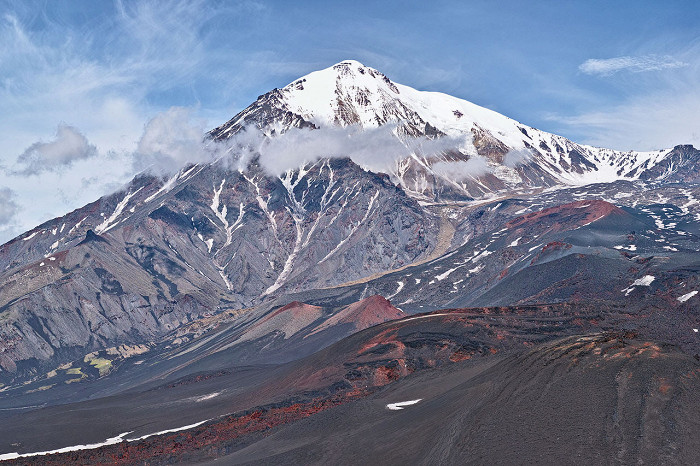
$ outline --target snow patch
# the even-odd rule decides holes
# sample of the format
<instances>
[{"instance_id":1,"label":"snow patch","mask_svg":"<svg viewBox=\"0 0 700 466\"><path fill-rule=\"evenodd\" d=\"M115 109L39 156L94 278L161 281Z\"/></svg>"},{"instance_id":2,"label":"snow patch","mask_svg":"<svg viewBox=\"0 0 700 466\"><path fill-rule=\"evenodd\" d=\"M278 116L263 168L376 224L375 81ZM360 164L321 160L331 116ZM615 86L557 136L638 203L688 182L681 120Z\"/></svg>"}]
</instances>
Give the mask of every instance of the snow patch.
<instances>
[{"instance_id":1,"label":"snow patch","mask_svg":"<svg viewBox=\"0 0 700 466\"><path fill-rule=\"evenodd\" d=\"M645 275L645 276L641 278L634 281L631 286L650 286L650 285L655 279L655 277L651 275Z\"/></svg>"},{"instance_id":2,"label":"snow patch","mask_svg":"<svg viewBox=\"0 0 700 466\"><path fill-rule=\"evenodd\" d=\"M689 300L691 298L698 294L698 290L694 290L679 297L676 299L680 302L685 302Z\"/></svg>"},{"instance_id":3,"label":"snow patch","mask_svg":"<svg viewBox=\"0 0 700 466\"><path fill-rule=\"evenodd\" d=\"M451 273L463 266L457 266L457 267L450 269L443 273L439 275L438 275L434 277L439 281L441 281L448 277Z\"/></svg>"},{"instance_id":4,"label":"snow patch","mask_svg":"<svg viewBox=\"0 0 700 466\"><path fill-rule=\"evenodd\" d=\"M397 290L391 295L387 297L387 299L391 299L392 298L400 293L404 286L404 282L402 281L398 281L397 283L398 285Z\"/></svg>"},{"instance_id":5,"label":"snow patch","mask_svg":"<svg viewBox=\"0 0 700 466\"><path fill-rule=\"evenodd\" d=\"M352 227L348 235L342 240L325 256L319 261L319 264L324 262L333 255L340 250L343 245L353 236L360 226L365 225L369 217L372 212L372 209L380 194L379 190L377 190L373 197L370 200L366 211L362 220Z\"/></svg>"},{"instance_id":6,"label":"snow patch","mask_svg":"<svg viewBox=\"0 0 700 466\"><path fill-rule=\"evenodd\" d=\"M144 202L147 203L151 201L157 197L161 193L170 191L174 185L180 175L179 171L178 173L173 176L166 182L164 184L159 190L150 196L145 199Z\"/></svg>"},{"instance_id":7,"label":"snow patch","mask_svg":"<svg viewBox=\"0 0 700 466\"><path fill-rule=\"evenodd\" d=\"M209 394L198 397L195 400L195 402L200 402L208 400L216 397L221 394L219 393L221 392L215 392L210 394Z\"/></svg>"},{"instance_id":8,"label":"snow patch","mask_svg":"<svg viewBox=\"0 0 700 466\"><path fill-rule=\"evenodd\" d=\"M489 255L493 253L492 252L487 250L485 250L475 256L472 260L475 262L477 262Z\"/></svg>"},{"instance_id":9,"label":"snow patch","mask_svg":"<svg viewBox=\"0 0 700 466\"><path fill-rule=\"evenodd\" d=\"M31 239L39 233L40 232L35 232L30 235L22 239L23 241L27 241Z\"/></svg>"},{"instance_id":10,"label":"snow patch","mask_svg":"<svg viewBox=\"0 0 700 466\"><path fill-rule=\"evenodd\" d=\"M114 227L117 223L114 223L121 214L131 198L135 196L143 187L141 187L132 193L128 192L126 196L118 203L115 209L109 218L105 219L100 225L95 228L95 232L98 234L105 232Z\"/></svg>"},{"instance_id":11,"label":"snow patch","mask_svg":"<svg viewBox=\"0 0 700 466\"><path fill-rule=\"evenodd\" d=\"M2 461L26 457L39 456L76 451L100 448L101 447L120 443L124 441L124 437L132 432L126 432L114 437L110 438L101 443L81 445L71 446L53 450L21 454L13 453L0 454L0 461Z\"/></svg>"},{"instance_id":12,"label":"snow patch","mask_svg":"<svg viewBox=\"0 0 700 466\"><path fill-rule=\"evenodd\" d=\"M423 400L421 399L414 399L416 400L412 400L394 403L390 403L386 405L387 409L392 410L402 410L404 406L409 406L414 405Z\"/></svg>"},{"instance_id":13,"label":"snow patch","mask_svg":"<svg viewBox=\"0 0 700 466\"><path fill-rule=\"evenodd\" d=\"M70 235L71 234L78 229L81 225L87 218L87 216L86 216L78 222L70 229L68 234Z\"/></svg>"},{"instance_id":14,"label":"snow patch","mask_svg":"<svg viewBox=\"0 0 700 466\"><path fill-rule=\"evenodd\" d=\"M177 428L165 430L154 433L148 434L137 438L131 439L127 439L128 442L133 442L145 439L150 437L164 434L177 432L194 428L199 426L209 421L209 419L200 422L184 426Z\"/></svg>"},{"instance_id":15,"label":"snow patch","mask_svg":"<svg viewBox=\"0 0 700 466\"><path fill-rule=\"evenodd\" d=\"M625 296L627 296L634 290L635 286L650 286L655 279L655 277L651 275L645 275L645 276L634 281L634 282L627 288L620 291L625 292Z\"/></svg>"}]
</instances>

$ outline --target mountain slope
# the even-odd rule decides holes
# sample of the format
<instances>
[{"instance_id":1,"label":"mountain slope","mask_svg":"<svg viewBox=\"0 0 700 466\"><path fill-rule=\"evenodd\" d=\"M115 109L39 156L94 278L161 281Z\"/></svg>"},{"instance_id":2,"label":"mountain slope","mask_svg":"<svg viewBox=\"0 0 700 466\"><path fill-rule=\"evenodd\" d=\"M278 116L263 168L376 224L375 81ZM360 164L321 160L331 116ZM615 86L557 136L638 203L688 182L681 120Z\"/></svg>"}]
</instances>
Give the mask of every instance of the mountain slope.
<instances>
[{"instance_id":1,"label":"mountain slope","mask_svg":"<svg viewBox=\"0 0 700 466\"><path fill-rule=\"evenodd\" d=\"M695 432L700 410L695 392L700 388L699 364L691 357L665 345L610 335L594 335L568 338L536 347L527 352L506 358L480 370L470 366L447 367L402 380L370 398L334 408L289 426L221 460L217 464L284 464L300 462L318 464L345 463L352 451L352 460L364 463L473 464L694 464L700 461L700 443ZM411 400L400 410L389 410L390 404Z\"/></svg>"},{"instance_id":2,"label":"mountain slope","mask_svg":"<svg viewBox=\"0 0 700 466\"><path fill-rule=\"evenodd\" d=\"M144 387L116 396L17 414L1 427L4 448L21 446L22 453L76 444L84 439L99 441L127 431L129 441L99 448L23 460L22 464L51 464L80 463L155 464L190 463L217 458L217 464L259 464L375 462L438 462L513 463L524 457L529 464L553 458L556 464L591 464L613 457L624 464L636 462L695 464L698 452L693 426L698 423L697 392L700 376L697 360L672 346L644 339L630 332L563 336L580 329L570 314L575 308L565 306L537 308L460 310L410 317L361 331L316 354L278 367L242 368L199 373L148 389ZM177 405L177 415L161 406ZM119 409L123 416L104 415ZM596 315L593 309L576 316Z\"/></svg>"},{"instance_id":3,"label":"mountain slope","mask_svg":"<svg viewBox=\"0 0 700 466\"><path fill-rule=\"evenodd\" d=\"M137 178L127 189L46 224L0 247L5 272L0 275L0 363L2 380L35 374L38 368L51 370L62 359L121 343L141 343L199 317L224 310L249 308L284 292L331 286L409 264L429 255L437 243L438 219L390 183L386 177L365 171L346 159L319 162L278 178L253 170L242 173L220 163L188 167L167 183L154 178Z\"/></svg>"}]
</instances>

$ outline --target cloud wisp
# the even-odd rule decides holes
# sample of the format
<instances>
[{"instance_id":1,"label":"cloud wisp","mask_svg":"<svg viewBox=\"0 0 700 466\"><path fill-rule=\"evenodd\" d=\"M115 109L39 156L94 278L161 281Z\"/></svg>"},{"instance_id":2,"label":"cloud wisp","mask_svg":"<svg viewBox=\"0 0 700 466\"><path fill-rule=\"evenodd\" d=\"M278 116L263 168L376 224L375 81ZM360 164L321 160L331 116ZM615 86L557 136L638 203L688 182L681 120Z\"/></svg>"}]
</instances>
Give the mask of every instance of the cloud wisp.
<instances>
[{"instance_id":1,"label":"cloud wisp","mask_svg":"<svg viewBox=\"0 0 700 466\"><path fill-rule=\"evenodd\" d=\"M609 76L618 72L625 71L637 73L682 68L690 65L686 62L678 60L670 56L645 55L643 56L625 56L603 59L588 59L579 66L579 71L591 75Z\"/></svg>"},{"instance_id":2,"label":"cloud wisp","mask_svg":"<svg viewBox=\"0 0 700 466\"><path fill-rule=\"evenodd\" d=\"M18 215L20 211L20 207L17 202L17 195L12 189L5 187L0 187L0 237L11 237L19 232L17 227L18 219Z\"/></svg>"},{"instance_id":3,"label":"cloud wisp","mask_svg":"<svg viewBox=\"0 0 700 466\"><path fill-rule=\"evenodd\" d=\"M471 156L467 161L441 161L437 162L431 166L432 170L438 175L451 180L464 181L470 179L474 179L492 172L492 168L484 157L478 156Z\"/></svg>"},{"instance_id":4,"label":"cloud wisp","mask_svg":"<svg viewBox=\"0 0 700 466\"><path fill-rule=\"evenodd\" d=\"M656 59L634 65L639 71L607 81L615 91L613 97L623 97L568 116L556 116L550 117L583 136L581 141L596 146L622 150L653 150L668 149L680 144L700 145L697 110L700 105L700 89L697 85L700 79L700 42L696 41L682 47L674 47L672 55L642 55ZM624 69L609 63L609 74ZM666 73L642 73L641 71L664 70L674 70ZM601 76L605 74L605 65L598 68Z\"/></svg>"},{"instance_id":5,"label":"cloud wisp","mask_svg":"<svg viewBox=\"0 0 700 466\"><path fill-rule=\"evenodd\" d=\"M355 126L341 127L325 127L313 130L293 128L279 136L266 139L259 147L260 164L269 174L278 175L290 169L297 168L305 163L313 162L321 158L331 158L348 157L363 168L376 172L392 173L396 168L397 162L414 154L429 157L446 150L461 147L466 143L462 138L445 137L433 139L423 137L413 138L400 138L395 134L396 126L385 125L375 128L363 129Z\"/></svg>"},{"instance_id":6,"label":"cloud wisp","mask_svg":"<svg viewBox=\"0 0 700 466\"><path fill-rule=\"evenodd\" d=\"M9 188L4 187L0 189L0 229L9 225L13 220L19 210L19 207L15 200L16 196L14 192Z\"/></svg>"},{"instance_id":7,"label":"cloud wisp","mask_svg":"<svg viewBox=\"0 0 700 466\"><path fill-rule=\"evenodd\" d=\"M36 142L26 149L17 159L17 163L21 168L13 172L24 176L35 175L47 171L53 171L68 167L78 160L83 160L97 155L97 148L88 142L87 138L77 129L69 125L61 124L58 128L54 140L47 142Z\"/></svg>"},{"instance_id":8,"label":"cloud wisp","mask_svg":"<svg viewBox=\"0 0 700 466\"><path fill-rule=\"evenodd\" d=\"M271 136L251 125L225 141L217 142L206 138L203 124L192 119L191 111L184 108L172 108L149 121L146 126L133 156L135 171L144 171L163 176L171 174L189 163L208 163L220 160L231 168L242 171L246 170L251 162L256 162L269 176L279 176L288 171L323 158L349 158L362 167L375 172L396 173L398 162L415 154L421 157L430 158L448 150L471 147L471 142L462 137L444 137L433 139L422 137L398 137L397 125L385 125L374 128L326 126L316 129L292 128ZM456 170L466 175L479 176L488 171L487 162L475 156L465 162L455 164L447 162L437 168L446 175Z\"/></svg>"},{"instance_id":9,"label":"cloud wisp","mask_svg":"<svg viewBox=\"0 0 700 466\"><path fill-rule=\"evenodd\" d=\"M188 163L208 162L212 160L212 153L208 150L204 140L205 122L193 120L191 110L180 107L174 107L157 115L148 122L138 143L134 158L134 167L136 172L146 170L159 174L167 174L175 172Z\"/></svg>"},{"instance_id":10,"label":"cloud wisp","mask_svg":"<svg viewBox=\"0 0 700 466\"><path fill-rule=\"evenodd\" d=\"M528 163L532 157L532 152L528 149L512 149L506 153L503 159L503 164L510 168L515 168L519 166L524 165Z\"/></svg>"}]
</instances>

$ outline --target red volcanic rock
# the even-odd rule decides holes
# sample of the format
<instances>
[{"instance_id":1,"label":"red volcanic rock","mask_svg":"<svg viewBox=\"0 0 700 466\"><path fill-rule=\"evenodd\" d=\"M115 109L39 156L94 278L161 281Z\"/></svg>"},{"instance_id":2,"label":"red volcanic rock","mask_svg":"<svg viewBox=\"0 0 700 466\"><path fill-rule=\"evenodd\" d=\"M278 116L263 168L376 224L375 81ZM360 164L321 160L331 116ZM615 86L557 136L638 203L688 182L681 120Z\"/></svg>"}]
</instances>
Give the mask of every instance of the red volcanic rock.
<instances>
[{"instance_id":1,"label":"red volcanic rock","mask_svg":"<svg viewBox=\"0 0 700 466\"><path fill-rule=\"evenodd\" d=\"M516 218L507 223L506 227L512 230L521 229L529 232L536 231L558 232L578 228L611 215L627 215L623 210L610 203L600 200L585 200L557 206L526 214Z\"/></svg>"},{"instance_id":2,"label":"red volcanic rock","mask_svg":"<svg viewBox=\"0 0 700 466\"><path fill-rule=\"evenodd\" d=\"M303 314L312 313L319 310L319 307L307 304L298 301L294 301L280 308L269 316L266 320L274 317L280 314L286 312L291 311L295 316Z\"/></svg>"},{"instance_id":3,"label":"red volcanic rock","mask_svg":"<svg viewBox=\"0 0 700 466\"><path fill-rule=\"evenodd\" d=\"M258 338L277 332L282 332L287 339L300 330L310 325L323 316L323 311L321 307L311 305L295 301L282 307L263 318L255 324L241 337L240 341L252 340Z\"/></svg>"},{"instance_id":4,"label":"red volcanic rock","mask_svg":"<svg viewBox=\"0 0 700 466\"><path fill-rule=\"evenodd\" d=\"M571 248L572 246L571 244L559 241L554 241L549 243L542 247L541 251L531 260L531 264L535 264L539 259L548 254L558 251L563 251Z\"/></svg>"},{"instance_id":5,"label":"red volcanic rock","mask_svg":"<svg viewBox=\"0 0 700 466\"><path fill-rule=\"evenodd\" d=\"M358 331L388 321L398 319L405 317L405 313L399 309L392 306L388 300L379 295L374 295L350 305L341 310L311 332L309 336L337 325L346 324L350 324L354 326L354 331Z\"/></svg>"},{"instance_id":6,"label":"red volcanic rock","mask_svg":"<svg viewBox=\"0 0 700 466\"><path fill-rule=\"evenodd\" d=\"M374 295L358 302L352 304L340 312L345 313L344 321L352 320L355 324L358 329L367 328L374 325L388 321L405 317L404 312L396 308L386 299L379 295Z\"/></svg>"},{"instance_id":7,"label":"red volcanic rock","mask_svg":"<svg viewBox=\"0 0 700 466\"><path fill-rule=\"evenodd\" d=\"M549 243L542 248L542 252L554 250L560 250L569 249L573 246L571 244L562 242L560 241L554 241Z\"/></svg>"},{"instance_id":8,"label":"red volcanic rock","mask_svg":"<svg viewBox=\"0 0 700 466\"><path fill-rule=\"evenodd\" d=\"M374 369L373 374L373 385L376 387L380 387L388 384L397 380L403 376L408 375L403 373L402 372L401 367L397 364L391 367L387 366L381 366Z\"/></svg>"},{"instance_id":9,"label":"red volcanic rock","mask_svg":"<svg viewBox=\"0 0 700 466\"><path fill-rule=\"evenodd\" d=\"M23 464L169 464L175 462L191 463L224 455L272 432L273 428L284 425L367 395L416 371L483 357L510 349L528 347L559 337L599 330L596 319L607 314L598 304L589 307L565 303L547 305L439 310L385 323L365 330L293 364L289 371L260 387L270 394L287 394L278 401L221 417L189 430L101 448L45 457L17 460ZM652 361L665 357L669 348L651 341L628 342L637 336L633 333L610 332L586 337L571 337L563 343L546 343L534 356L526 354L524 361L545 354L551 362L561 357L569 358L559 366L569 372L571 368L589 367L622 363L641 358ZM660 373L652 385L654 393L671 396L679 389L678 380ZM391 309L384 298L372 297L354 305L348 315L358 316L375 305L384 310ZM293 303L277 315L282 316L308 305ZM507 375L528 365L508 361ZM599 322L608 328L619 326L609 315ZM624 322L640 317L623 315ZM571 348L577 349L573 359L568 356ZM549 374L546 383L556 379Z\"/></svg>"},{"instance_id":10,"label":"red volcanic rock","mask_svg":"<svg viewBox=\"0 0 700 466\"><path fill-rule=\"evenodd\" d=\"M258 407L250 411L226 416L186 431L156 436L136 442L125 442L89 450L85 450L12 460L7 464L38 464L45 465L86 464L107 464L122 465L192 463L196 458L198 462L205 458L216 458L225 454L227 449L236 444L240 438L258 433L263 435L272 429L310 416L325 410L369 394L364 391L353 390L328 396L317 397L306 401L287 404Z\"/></svg>"}]
</instances>

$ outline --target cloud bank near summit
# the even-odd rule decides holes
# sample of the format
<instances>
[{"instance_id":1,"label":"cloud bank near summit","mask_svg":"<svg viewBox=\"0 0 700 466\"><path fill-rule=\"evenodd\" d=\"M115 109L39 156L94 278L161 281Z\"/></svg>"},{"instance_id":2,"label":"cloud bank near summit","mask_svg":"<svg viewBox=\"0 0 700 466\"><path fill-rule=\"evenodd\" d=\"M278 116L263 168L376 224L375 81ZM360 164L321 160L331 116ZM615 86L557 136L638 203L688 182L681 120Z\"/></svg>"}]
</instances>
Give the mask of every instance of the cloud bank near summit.
<instances>
[{"instance_id":1,"label":"cloud bank near summit","mask_svg":"<svg viewBox=\"0 0 700 466\"><path fill-rule=\"evenodd\" d=\"M391 173L395 170L397 162L414 154L425 157L433 156L449 149L464 146L466 141L462 138L445 137L433 139L423 137L415 138L398 138L395 132L396 126L386 125L380 127L363 129L357 126L339 127L325 127L315 130L294 128L279 136L265 139L259 147L260 165L270 174L276 176L288 170L297 168L303 164L323 158L349 158L362 167L375 172Z\"/></svg>"},{"instance_id":2,"label":"cloud bank near summit","mask_svg":"<svg viewBox=\"0 0 700 466\"><path fill-rule=\"evenodd\" d=\"M492 172L493 168L485 158L478 156L469 135L457 138L445 136L438 138L396 136L401 133L396 124L364 129L358 126L339 127L330 126L312 130L293 128L281 133L270 135L254 127L249 127L225 141L215 141L207 137L207 123L197 117L197 108L173 107L157 114L144 125L140 137L132 141L130 150L106 150L94 141L92 133L84 133L78 127L61 124L52 138L36 141L16 157L14 165L0 168L9 182L2 185L9 190L1 193L6 209L0 213L0 241L7 240L44 220L69 210L87 199L94 199L123 188L137 173L147 173L161 177L169 177L191 163L221 163L234 170L245 171L251 163L257 163L269 176L277 176L323 158L349 158L365 169L390 174L397 183L403 160L414 156L417 163L430 165L435 176L463 181ZM469 156L469 160L445 161L439 155L454 148ZM59 175L65 178L65 183L56 191L46 180ZM38 197L51 199L51 204L24 201ZM524 159L522 154L516 154L514 160Z\"/></svg>"},{"instance_id":3,"label":"cloud bank near summit","mask_svg":"<svg viewBox=\"0 0 700 466\"><path fill-rule=\"evenodd\" d=\"M395 124L365 129L358 126L336 127L323 127L318 129L292 128L280 134L271 136L254 127L249 127L227 140L219 142L206 139L202 122L193 121L191 112L183 108L172 108L147 122L134 155L134 167L136 171L145 171L162 176L176 172L188 163L208 163L220 160L234 169L244 171L256 156L260 166L271 176L279 176L288 171L323 158L349 158L362 167L375 172L394 173L398 162L414 154L429 158L451 149L460 148L471 148L471 141L466 138L443 137L434 139L423 137L398 137ZM480 176L488 171L486 160L475 155L467 162L438 162L439 174L462 173L473 176Z\"/></svg>"},{"instance_id":4,"label":"cloud bank near summit","mask_svg":"<svg viewBox=\"0 0 700 466\"><path fill-rule=\"evenodd\" d=\"M149 171L157 175L165 175L176 172L188 163L198 163L211 161L213 156L202 139L205 132L205 123L201 121L193 121L191 110L181 107L173 107L165 112L160 113L153 118L145 125L143 133L138 142L134 157L134 170L139 171Z\"/></svg>"}]
</instances>

